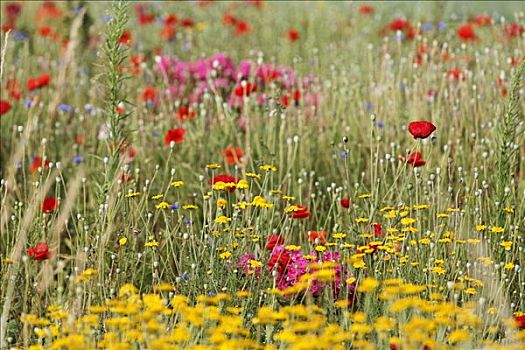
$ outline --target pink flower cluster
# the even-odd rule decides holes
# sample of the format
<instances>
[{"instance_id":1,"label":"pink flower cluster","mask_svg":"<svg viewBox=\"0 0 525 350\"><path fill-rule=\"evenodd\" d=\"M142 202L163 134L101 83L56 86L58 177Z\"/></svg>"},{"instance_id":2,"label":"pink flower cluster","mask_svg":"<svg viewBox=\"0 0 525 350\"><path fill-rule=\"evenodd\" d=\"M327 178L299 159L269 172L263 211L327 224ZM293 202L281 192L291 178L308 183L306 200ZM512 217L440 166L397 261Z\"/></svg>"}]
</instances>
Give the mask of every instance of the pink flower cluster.
<instances>
[{"instance_id":1,"label":"pink flower cluster","mask_svg":"<svg viewBox=\"0 0 525 350\"><path fill-rule=\"evenodd\" d=\"M312 76L308 76L298 79L296 73L291 67L283 66L275 66L271 64L257 64L249 60L242 60L238 65L234 64L233 60L224 53L219 53L210 57L192 61L184 61L175 57L161 56L157 58L156 71L163 75L163 80L168 82L167 93L171 98L196 103L201 101L203 96L206 91L219 94L226 99L231 107L242 110L246 97L254 97L258 105L262 105L267 101L270 85L281 91L280 102L285 108L292 104L318 108L319 104L319 80Z\"/></svg>"}]
</instances>

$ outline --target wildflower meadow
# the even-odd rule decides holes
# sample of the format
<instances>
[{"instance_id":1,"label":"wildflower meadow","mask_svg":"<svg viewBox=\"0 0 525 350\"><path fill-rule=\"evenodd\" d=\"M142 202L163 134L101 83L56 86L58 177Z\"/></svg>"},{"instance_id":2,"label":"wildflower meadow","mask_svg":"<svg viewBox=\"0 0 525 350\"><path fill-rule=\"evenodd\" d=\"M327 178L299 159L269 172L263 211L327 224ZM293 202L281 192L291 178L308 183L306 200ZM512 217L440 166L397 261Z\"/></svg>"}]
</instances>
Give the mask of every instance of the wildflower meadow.
<instances>
[{"instance_id":1,"label":"wildflower meadow","mask_svg":"<svg viewBox=\"0 0 525 350\"><path fill-rule=\"evenodd\" d=\"M134 1L1 1L0 191L0 348L41 350L294 349L387 349L391 350L490 349L525 350L525 6L523 2L434 2Z\"/></svg>"}]
</instances>

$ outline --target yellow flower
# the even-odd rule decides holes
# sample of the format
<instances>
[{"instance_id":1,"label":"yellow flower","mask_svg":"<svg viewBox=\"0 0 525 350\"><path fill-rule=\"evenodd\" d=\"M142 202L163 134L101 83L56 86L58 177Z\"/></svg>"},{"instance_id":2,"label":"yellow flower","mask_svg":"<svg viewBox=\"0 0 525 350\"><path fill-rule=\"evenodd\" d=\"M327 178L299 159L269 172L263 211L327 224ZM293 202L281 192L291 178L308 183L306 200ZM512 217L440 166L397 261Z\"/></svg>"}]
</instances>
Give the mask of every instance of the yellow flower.
<instances>
[{"instance_id":1,"label":"yellow flower","mask_svg":"<svg viewBox=\"0 0 525 350\"><path fill-rule=\"evenodd\" d=\"M253 268L254 268L254 269L262 266L262 262L255 260L249 259L251 260L248 260L249 265Z\"/></svg>"},{"instance_id":2,"label":"yellow flower","mask_svg":"<svg viewBox=\"0 0 525 350\"><path fill-rule=\"evenodd\" d=\"M487 226L485 225L476 225L475 229L477 230L475 231L479 231L477 232L485 230Z\"/></svg>"},{"instance_id":3,"label":"yellow flower","mask_svg":"<svg viewBox=\"0 0 525 350\"><path fill-rule=\"evenodd\" d=\"M175 188L180 187L184 185L184 182L180 180L176 181L173 181L170 185Z\"/></svg>"},{"instance_id":4,"label":"yellow flower","mask_svg":"<svg viewBox=\"0 0 525 350\"><path fill-rule=\"evenodd\" d=\"M477 292L475 288L470 287L470 288L465 289L465 293L470 295L474 295L478 293Z\"/></svg>"},{"instance_id":5,"label":"yellow flower","mask_svg":"<svg viewBox=\"0 0 525 350\"><path fill-rule=\"evenodd\" d=\"M409 225L415 222L415 219L411 218L403 218L401 221L402 224L405 225Z\"/></svg>"},{"instance_id":6,"label":"yellow flower","mask_svg":"<svg viewBox=\"0 0 525 350\"><path fill-rule=\"evenodd\" d=\"M316 245L315 250L319 252L323 252L327 249L326 248L325 246L317 246Z\"/></svg>"},{"instance_id":7,"label":"yellow flower","mask_svg":"<svg viewBox=\"0 0 525 350\"><path fill-rule=\"evenodd\" d=\"M437 267L432 268L432 272L433 272L439 275L444 275L446 271L445 269L439 266L435 266Z\"/></svg>"},{"instance_id":8,"label":"yellow flower","mask_svg":"<svg viewBox=\"0 0 525 350\"><path fill-rule=\"evenodd\" d=\"M367 218L356 218L355 221L357 223L362 223L367 222L370 220Z\"/></svg>"},{"instance_id":9,"label":"yellow flower","mask_svg":"<svg viewBox=\"0 0 525 350\"><path fill-rule=\"evenodd\" d=\"M205 166L209 169L217 169L221 167L219 164L215 163L212 163Z\"/></svg>"},{"instance_id":10,"label":"yellow flower","mask_svg":"<svg viewBox=\"0 0 525 350\"><path fill-rule=\"evenodd\" d=\"M232 255L232 253L227 251L225 252L224 252L220 254L219 255L220 258L223 259L227 259L231 257Z\"/></svg>"},{"instance_id":11,"label":"yellow flower","mask_svg":"<svg viewBox=\"0 0 525 350\"><path fill-rule=\"evenodd\" d=\"M151 240L145 243L145 247L158 247L160 243L155 240Z\"/></svg>"},{"instance_id":12,"label":"yellow flower","mask_svg":"<svg viewBox=\"0 0 525 350\"><path fill-rule=\"evenodd\" d=\"M249 187L248 181L244 179L242 179L237 183L236 187L239 189L248 189Z\"/></svg>"},{"instance_id":13,"label":"yellow flower","mask_svg":"<svg viewBox=\"0 0 525 350\"><path fill-rule=\"evenodd\" d=\"M365 279L360 282L357 288L358 292L367 293L367 292L371 292L376 289L379 285L379 281L375 279L370 277L366 277Z\"/></svg>"},{"instance_id":14,"label":"yellow flower","mask_svg":"<svg viewBox=\"0 0 525 350\"><path fill-rule=\"evenodd\" d=\"M269 171L276 172L277 170L277 168L275 166L271 165L263 165L258 167L260 168L258 169L265 171Z\"/></svg>"},{"instance_id":15,"label":"yellow flower","mask_svg":"<svg viewBox=\"0 0 525 350\"><path fill-rule=\"evenodd\" d=\"M450 333L448 337L448 341L451 343L455 343L465 341L470 339L470 334L468 331L461 329L459 330L455 330Z\"/></svg>"},{"instance_id":16,"label":"yellow flower","mask_svg":"<svg viewBox=\"0 0 525 350\"><path fill-rule=\"evenodd\" d=\"M448 218L449 216L449 214L444 213L441 213L437 214L437 217L440 218Z\"/></svg>"},{"instance_id":17,"label":"yellow flower","mask_svg":"<svg viewBox=\"0 0 525 350\"><path fill-rule=\"evenodd\" d=\"M12 264L13 262L13 260L9 258L6 258L3 260L5 264Z\"/></svg>"},{"instance_id":18,"label":"yellow flower","mask_svg":"<svg viewBox=\"0 0 525 350\"><path fill-rule=\"evenodd\" d=\"M158 194L153 196L152 195L151 199L155 200L163 198L164 195L162 194Z\"/></svg>"},{"instance_id":19,"label":"yellow flower","mask_svg":"<svg viewBox=\"0 0 525 350\"><path fill-rule=\"evenodd\" d=\"M207 29L208 25L206 23L202 22L197 22L199 23L196 23L195 27L197 31L201 31L201 32Z\"/></svg>"},{"instance_id":20,"label":"yellow flower","mask_svg":"<svg viewBox=\"0 0 525 350\"><path fill-rule=\"evenodd\" d=\"M332 235L334 239L344 239L346 236L346 234L344 233L335 233Z\"/></svg>"},{"instance_id":21,"label":"yellow flower","mask_svg":"<svg viewBox=\"0 0 525 350\"><path fill-rule=\"evenodd\" d=\"M495 226L493 227L492 227L491 231L494 233L500 233L504 232L504 228L503 227Z\"/></svg>"},{"instance_id":22,"label":"yellow flower","mask_svg":"<svg viewBox=\"0 0 525 350\"><path fill-rule=\"evenodd\" d=\"M222 209L226 208L227 204L227 200L220 198L216 201L217 207L218 207Z\"/></svg>"},{"instance_id":23,"label":"yellow flower","mask_svg":"<svg viewBox=\"0 0 525 350\"><path fill-rule=\"evenodd\" d=\"M127 237L121 237L118 242L119 242L120 247L121 246L124 246L127 242L128 241Z\"/></svg>"},{"instance_id":24,"label":"yellow flower","mask_svg":"<svg viewBox=\"0 0 525 350\"><path fill-rule=\"evenodd\" d=\"M300 246L292 245L288 245L284 247L286 248L284 249L292 251L297 251L301 249L301 247Z\"/></svg>"},{"instance_id":25,"label":"yellow flower","mask_svg":"<svg viewBox=\"0 0 525 350\"><path fill-rule=\"evenodd\" d=\"M503 209L505 212L510 213L514 213L514 209L509 207L507 207Z\"/></svg>"},{"instance_id":26,"label":"yellow flower","mask_svg":"<svg viewBox=\"0 0 525 350\"><path fill-rule=\"evenodd\" d=\"M292 196L283 195L282 198L284 200L289 201L293 201L296 199L294 198L296 197Z\"/></svg>"},{"instance_id":27,"label":"yellow flower","mask_svg":"<svg viewBox=\"0 0 525 350\"><path fill-rule=\"evenodd\" d=\"M129 193L125 196L128 198L130 198L135 197L140 195L140 192L131 192L133 193Z\"/></svg>"},{"instance_id":28,"label":"yellow flower","mask_svg":"<svg viewBox=\"0 0 525 350\"><path fill-rule=\"evenodd\" d=\"M273 204L267 202L264 198L260 196L255 196L251 204L254 206L262 208L272 208L273 206Z\"/></svg>"},{"instance_id":29,"label":"yellow flower","mask_svg":"<svg viewBox=\"0 0 525 350\"><path fill-rule=\"evenodd\" d=\"M365 199L371 197L371 194L370 193L366 193L366 194L359 195L358 198L361 199Z\"/></svg>"},{"instance_id":30,"label":"yellow flower","mask_svg":"<svg viewBox=\"0 0 525 350\"><path fill-rule=\"evenodd\" d=\"M92 268L88 268L79 275L76 280L78 281L76 282L84 282L88 280L97 274L97 270L96 270Z\"/></svg>"},{"instance_id":31,"label":"yellow flower","mask_svg":"<svg viewBox=\"0 0 525 350\"><path fill-rule=\"evenodd\" d=\"M183 205L182 208L185 209L197 209L198 207L197 205L189 204L185 205Z\"/></svg>"},{"instance_id":32,"label":"yellow flower","mask_svg":"<svg viewBox=\"0 0 525 350\"><path fill-rule=\"evenodd\" d=\"M169 203L168 203L164 201L162 202L157 205L156 206L157 209L164 209L169 208Z\"/></svg>"},{"instance_id":33,"label":"yellow flower","mask_svg":"<svg viewBox=\"0 0 525 350\"><path fill-rule=\"evenodd\" d=\"M505 264L504 268L507 270L511 270L513 269L515 265L511 262L510 262L506 264Z\"/></svg>"},{"instance_id":34,"label":"yellow flower","mask_svg":"<svg viewBox=\"0 0 525 350\"><path fill-rule=\"evenodd\" d=\"M233 220L232 219L228 217L224 216L221 216L217 218L216 217L215 222L219 224L224 224L229 222Z\"/></svg>"},{"instance_id":35,"label":"yellow flower","mask_svg":"<svg viewBox=\"0 0 525 350\"><path fill-rule=\"evenodd\" d=\"M249 172L244 175L251 178L255 178L260 179L261 177L261 175L256 173L250 172Z\"/></svg>"},{"instance_id":36,"label":"yellow flower","mask_svg":"<svg viewBox=\"0 0 525 350\"><path fill-rule=\"evenodd\" d=\"M500 246L504 247L506 251L510 251L512 246L512 241L504 241L500 243Z\"/></svg>"}]
</instances>

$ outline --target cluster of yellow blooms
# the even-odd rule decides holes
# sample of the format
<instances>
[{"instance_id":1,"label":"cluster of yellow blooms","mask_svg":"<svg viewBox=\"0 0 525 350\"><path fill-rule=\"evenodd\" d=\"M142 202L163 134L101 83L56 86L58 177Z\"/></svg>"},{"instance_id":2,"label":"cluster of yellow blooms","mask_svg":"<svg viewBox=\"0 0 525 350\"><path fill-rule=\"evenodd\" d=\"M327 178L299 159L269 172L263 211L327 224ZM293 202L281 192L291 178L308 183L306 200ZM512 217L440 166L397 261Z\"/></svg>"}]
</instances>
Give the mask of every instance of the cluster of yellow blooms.
<instances>
[{"instance_id":1,"label":"cluster of yellow blooms","mask_svg":"<svg viewBox=\"0 0 525 350\"><path fill-rule=\"evenodd\" d=\"M480 304L469 303L461 305L445 300L445 296L434 292L423 298L428 287L406 283L401 279L392 279L381 282L369 277L359 281L357 290L362 296L362 303L382 303L384 311L383 315L367 314L361 311L353 311L346 299L336 301L331 308L318 307L309 295L302 303L279 306L274 302L269 306L260 306L255 312L250 309L251 293L242 290L233 295L222 293L211 296L199 295L194 303L184 295L172 295L176 287L166 283L155 286L152 294L139 294L138 289L130 284L123 285L114 299L108 299L101 305L85 306L85 312L67 310L59 306L50 306L45 318L30 314L22 316L22 322L34 327L35 345L30 346L29 350L54 349L106 349L110 350L143 349L161 350L166 349L338 349L470 349L482 346L487 349L515 349L525 346L525 330L518 330L510 320L497 323L483 322L481 313L486 312ZM505 341L497 344L492 340L506 328L507 333Z\"/></svg>"}]
</instances>

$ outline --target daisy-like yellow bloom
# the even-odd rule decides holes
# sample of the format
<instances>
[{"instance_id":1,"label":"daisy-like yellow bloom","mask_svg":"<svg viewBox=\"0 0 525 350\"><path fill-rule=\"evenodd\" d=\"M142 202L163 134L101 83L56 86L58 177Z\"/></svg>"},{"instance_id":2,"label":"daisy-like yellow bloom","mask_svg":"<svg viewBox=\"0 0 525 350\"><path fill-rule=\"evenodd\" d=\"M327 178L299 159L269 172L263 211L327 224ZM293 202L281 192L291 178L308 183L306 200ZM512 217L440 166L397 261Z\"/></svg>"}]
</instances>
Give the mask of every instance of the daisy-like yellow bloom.
<instances>
[{"instance_id":1,"label":"daisy-like yellow bloom","mask_svg":"<svg viewBox=\"0 0 525 350\"><path fill-rule=\"evenodd\" d=\"M197 23L196 23L195 27L197 31L201 31L201 32L207 29L208 25L204 22L199 22Z\"/></svg>"},{"instance_id":2,"label":"daisy-like yellow bloom","mask_svg":"<svg viewBox=\"0 0 525 350\"><path fill-rule=\"evenodd\" d=\"M370 198L371 196L371 194L370 193L366 193L366 194L359 195L358 197L359 199L363 199Z\"/></svg>"},{"instance_id":3,"label":"daisy-like yellow bloom","mask_svg":"<svg viewBox=\"0 0 525 350\"><path fill-rule=\"evenodd\" d=\"M162 194L156 194L158 195L154 195L150 198L154 200L155 200L163 198L164 195Z\"/></svg>"},{"instance_id":4,"label":"daisy-like yellow bloom","mask_svg":"<svg viewBox=\"0 0 525 350\"><path fill-rule=\"evenodd\" d=\"M505 212L510 213L514 213L514 209L510 207L507 207L503 209Z\"/></svg>"},{"instance_id":5,"label":"daisy-like yellow bloom","mask_svg":"<svg viewBox=\"0 0 525 350\"><path fill-rule=\"evenodd\" d=\"M145 243L145 247L158 247L160 243L155 240L151 240Z\"/></svg>"},{"instance_id":6,"label":"daisy-like yellow bloom","mask_svg":"<svg viewBox=\"0 0 525 350\"><path fill-rule=\"evenodd\" d=\"M211 163L211 164L206 165L206 168L211 169L217 169L221 167L219 164L215 163Z\"/></svg>"},{"instance_id":7,"label":"daisy-like yellow bloom","mask_svg":"<svg viewBox=\"0 0 525 350\"><path fill-rule=\"evenodd\" d=\"M504 228L503 227L495 226L493 228L492 226L491 232L494 233L500 233L504 232Z\"/></svg>"},{"instance_id":8,"label":"daisy-like yellow bloom","mask_svg":"<svg viewBox=\"0 0 525 350\"><path fill-rule=\"evenodd\" d=\"M289 206L284 209L285 212L287 213L296 212L302 210L302 208L300 208L300 207L296 205L291 205L293 206Z\"/></svg>"},{"instance_id":9,"label":"daisy-like yellow bloom","mask_svg":"<svg viewBox=\"0 0 525 350\"><path fill-rule=\"evenodd\" d=\"M250 266L251 267L255 269L256 268L262 267L262 262L255 260L250 259L249 261L248 259L248 263Z\"/></svg>"},{"instance_id":10,"label":"daisy-like yellow bloom","mask_svg":"<svg viewBox=\"0 0 525 350\"><path fill-rule=\"evenodd\" d=\"M218 208L224 209L225 207L226 209L227 204L227 200L220 198L219 198L216 203Z\"/></svg>"},{"instance_id":11,"label":"daisy-like yellow bloom","mask_svg":"<svg viewBox=\"0 0 525 350\"><path fill-rule=\"evenodd\" d=\"M315 250L319 252L323 252L326 251L327 248L324 246L319 245L315 247Z\"/></svg>"},{"instance_id":12,"label":"daisy-like yellow bloom","mask_svg":"<svg viewBox=\"0 0 525 350\"><path fill-rule=\"evenodd\" d=\"M480 231L484 231L487 227L486 225L476 225L475 229L479 232Z\"/></svg>"},{"instance_id":13,"label":"daisy-like yellow bloom","mask_svg":"<svg viewBox=\"0 0 525 350\"><path fill-rule=\"evenodd\" d=\"M426 204L421 204L423 205L415 205L414 204L413 209L417 210L424 209L428 209L430 206Z\"/></svg>"},{"instance_id":14,"label":"daisy-like yellow bloom","mask_svg":"<svg viewBox=\"0 0 525 350\"><path fill-rule=\"evenodd\" d=\"M358 292L365 293L374 291L379 285L379 281L375 279L370 277L367 277L359 283L357 289Z\"/></svg>"},{"instance_id":15,"label":"daisy-like yellow bloom","mask_svg":"<svg viewBox=\"0 0 525 350\"><path fill-rule=\"evenodd\" d=\"M253 172L249 172L244 175L251 178L255 178L260 179L261 177L261 175Z\"/></svg>"},{"instance_id":16,"label":"daisy-like yellow bloom","mask_svg":"<svg viewBox=\"0 0 525 350\"><path fill-rule=\"evenodd\" d=\"M173 181L170 185L175 188L180 187L184 185L184 182L180 180L176 180L178 181Z\"/></svg>"},{"instance_id":17,"label":"daisy-like yellow bloom","mask_svg":"<svg viewBox=\"0 0 525 350\"><path fill-rule=\"evenodd\" d=\"M465 291L464 291L466 294L473 295L477 294L477 292L475 288L470 287L470 288L465 289Z\"/></svg>"},{"instance_id":18,"label":"daisy-like yellow bloom","mask_svg":"<svg viewBox=\"0 0 525 350\"><path fill-rule=\"evenodd\" d=\"M260 170L268 172L269 171L276 172L277 170L278 169L275 166L271 165L266 164L268 165L263 165L259 166L259 168Z\"/></svg>"},{"instance_id":19,"label":"daisy-like yellow bloom","mask_svg":"<svg viewBox=\"0 0 525 350\"><path fill-rule=\"evenodd\" d=\"M390 211L386 214L383 215L383 217L388 219L392 219L397 217L397 214L395 210L392 210Z\"/></svg>"},{"instance_id":20,"label":"daisy-like yellow bloom","mask_svg":"<svg viewBox=\"0 0 525 350\"><path fill-rule=\"evenodd\" d=\"M237 183L236 187L239 189L248 189L249 187L248 181L244 179L242 179Z\"/></svg>"},{"instance_id":21,"label":"daisy-like yellow bloom","mask_svg":"<svg viewBox=\"0 0 525 350\"><path fill-rule=\"evenodd\" d=\"M273 204L267 202L264 198L260 196L255 196L251 204L256 207L263 208L272 208L273 206Z\"/></svg>"},{"instance_id":22,"label":"daisy-like yellow bloom","mask_svg":"<svg viewBox=\"0 0 525 350\"><path fill-rule=\"evenodd\" d=\"M168 203L164 201L156 205L156 208L159 209L164 209L169 208L169 203Z\"/></svg>"},{"instance_id":23,"label":"daisy-like yellow bloom","mask_svg":"<svg viewBox=\"0 0 525 350\"><path fill-rule=\"evenodd\" d=\"M355 221L357 223L362 223L367 222L370 220L367 218L356 218Z\"/></svg>"},{"instance_id":24,"label":"daisy-like yellow bloom","mask_svg":"<svg viewBox=\"0 0 525 350\"><path fill-rule=\"evenodd\" d=\"M84 282L88 280L92 277L96 275L98 272L98 271L92 268L89 268L85 270L77 277L76 281L79 282Z\"/></svg>"},{"instance_id":25,"label":"daisy-like yellow bloom","mask_svg":"<svg viewBox=\"0 0 525 350\"><path fill-rule=\"evenodd\" d=\"M283 195L282 198L284 200L289 201L293 201L296 199L294 198L296 197L292 196Z\"/></svg>"},{"instance_id":26,"label":"daisy-like yellow bloom","mask_svg":"<svg viewBox=\"0 0 525 350\"><path fill-rule=\"evenodd\" d=\"M344 239L346 236L346 234L344 233L335 233L331 236L335 239Z\"/></svg>"},{"instance_id":27,"label":"daisy-like yellow bloom","mask_svg":"<svg viewBox=\"0 0 525 350\"><path fill-rule=\"evenodd\" d=\"M215 219L215 223L221 224L225 224L231 221L232 221L232 219L228 217L224 216L221 216Z\"/></svg>"},{"instance_id":28,"label":"daisy-like yellow bloom","mask_svg":"<svg viewBox=\"0 0 525 350\"><path fill-rule=\"evenodd\" d=\"M140 192L131 192L133 193L129 193L125 196L128 198L130 198L135 197L140 195Z\"/></svg>"},{"instance_id":29,"label":"daisy-like yellow bloom","mask_svg":"<svg viewBox=\"0 0 525 350\"><path fill-rule=\"evenodd\" d=\"M118 241L120 246L124 246L127 242L128 241L127 237L121 237Z\"/></svg>"},{"instance_id":30,"label":"daisy-like yellow bloom","mask_svg":"<svg viewBox=\"0 0 525 350\"><path fill-rule=\"evenodd\" d=\"M12 264L13 262L13 260L9 258L6 258L2 261L6 264Z\"/></svg>"},{"instance_id":31,"label":"daisy-like yellow bloom","mask_svg":"<svg viewBox=\"0 0 525 350\"><path fill-rule=\"evenodd\" d=\"M185 209L197 209L198 207L197 205L189 204L185 205L183 205L182 208Z\"/></svg>"},{"instance_id":32,"label":"daisy-like yellow bloom","mask_svg":"<svg viewBox=\"0 0 525 350\"><path fill-rule=\"evenodd\" d=\"M284 247L286 248L284 249L292 251L297 251L301 249L301 247L296 245L288 245Z\"/></svg>"},{"instance_id":33,"label":"daisy-like yellow bloom","mask_svg":"<svg viewBox=\"0 0 525 350\"><path fill-rule=\"evenodd\" d=\"M439 266L436 266L432 268L432 272L433 272L439 275L444 275L446 271L443 267Z\"/></svg>"},{"instance_id":34,"label":"daisy-like yellow bloom","mask_svg":"<svg viewBox=\"0 0 525 350\"><path fill-rule=\"evenodd\" d=\"M437 216L439 218L448 218L449 216L449 214L445 213L438 213Z\"/></svg>"},{"instance_id":35,"label":"daisy-like yellow bloom","mask_svg":"<svg viewBox=\"0 0 525 350\"><path fill-rule=\"evenodd\" d=\"M405 225L409 225L415 223L415 219L411 218L403 218L401 221L402 224Z\"/></svg>"},{"instance_id":36,"label":"daisy-like yellow bloom","mask_svg":"<svg viewBox=\"0 0 525 350\"><path fill-rule=\"evenodd\" d=\"M219 258L223 259L227 259L231 257L232 255L232 253L227 251L225 252L224 252L220 254L219 253Z\"/></svg>"},{"instance_id":37,"label":"daisy-like yellow bloom","mask_svg":"<svg viewBox=\"0 0 525 350\"><path fill-rule=\"evenodd\" d=\"M512 270L513 269L515 265L511 262L509 262L508 264L507 262L504 266L504 269L508 270Z\"/></svg>"},{"instance_id":38,"label":"daisy-like yellow bloom","mask_svg":"<svg viewBox=\"0 0 525 350\"><path fill-rule=\"evenodd\" d=\"M502 241L500 244L500 246L504 247L506 251L510 251L512 247L512 241Z\"/></svg>"}]
</instances>

